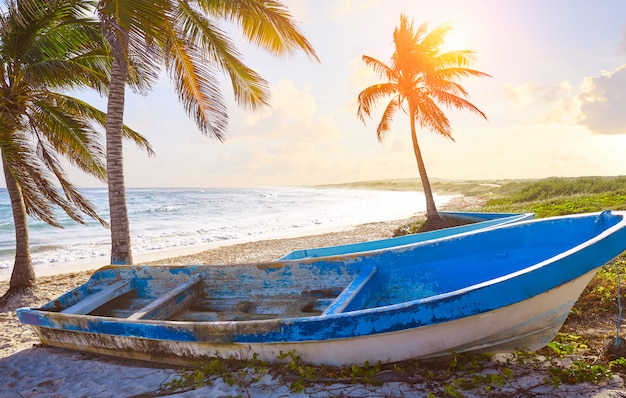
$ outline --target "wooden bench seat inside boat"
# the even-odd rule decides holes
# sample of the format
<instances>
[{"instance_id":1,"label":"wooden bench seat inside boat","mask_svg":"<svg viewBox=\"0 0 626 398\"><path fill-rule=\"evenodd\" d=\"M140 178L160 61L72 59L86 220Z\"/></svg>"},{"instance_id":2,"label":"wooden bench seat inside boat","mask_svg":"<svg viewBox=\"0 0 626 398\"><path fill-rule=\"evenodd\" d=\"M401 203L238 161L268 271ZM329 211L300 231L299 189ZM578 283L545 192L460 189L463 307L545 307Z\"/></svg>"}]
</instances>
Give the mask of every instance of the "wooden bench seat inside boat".
<instances>
[{"instance_id":1,"label":"wooden bench seat inside boat","mask_svg":"<svg viewBox=\"0 0 626 398\"><path fill-rule=\"evenodd\" d=\"M202 277L192 277L191 279L179 285L156 299L134 299L134 305L126 305L122 306L116 305L115 300L120 301L124 295L136 291L132 280L118 280L103 286L94 286L95 291L75 304L61 311L63 313L84 315L91 314L95 315L123 317L134 320L145 319L166 319L172 314L178 311L199 296L199 288Z\"/></svg>"},{"instance_id":2,"label":"wooden bench seat inside boat","mask_svg":"<svg viewBox=\"0 0 626 398\"><path fill-rule=\"evenodd\" d=\"M190 278L190 280L178 286L147 305L127 318L131 320L148 319L166 319L173 314L179 311L180 308L185 306L197 298L199 294L199 288L202 278L198 276Z\"/></svg>"},{"instance_id":3,"label":"wooden bench seat inside boat","mask_svg":"<svg viewBox=\"0 0 626 398\"><path fill-rule=\"evenodd\" d=\"M131 280L118 280L101 288L99 291L93 293L71 306L61 311L62 313L71 314L84 315L88 314L97 308L116 298L133 290L135 290Z\"/></svg>"},{"instance_id":4,"label":"wooden bench seat inside boat","mask_svg":"<svg viewBox=\"0 0 626 398\"><path fill-rule=\"evenodd\" d=\"M347 286L344 289L326 309L323 313L323 315L342 313L347 310L353 310L362 308L362 304L366 302L368 297L364 297L364 288L370 281L378 271L378 267L373 264L368 264L362 268L360 272L354 280ZM357 300L355 299L361 295L361 299Z\"/></svg>"}]
</instances>

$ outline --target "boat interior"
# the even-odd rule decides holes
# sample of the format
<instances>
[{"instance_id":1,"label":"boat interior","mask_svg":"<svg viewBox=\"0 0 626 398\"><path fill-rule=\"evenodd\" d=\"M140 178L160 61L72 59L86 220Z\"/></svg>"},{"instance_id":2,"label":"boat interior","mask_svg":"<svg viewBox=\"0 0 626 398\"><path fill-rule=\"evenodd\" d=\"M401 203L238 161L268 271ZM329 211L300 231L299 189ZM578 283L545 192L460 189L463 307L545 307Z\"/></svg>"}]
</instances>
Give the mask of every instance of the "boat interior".
<instances>
[{"instance_id":1,"label":"boat interior","mask_svg":"<svg viewBox=\"0 0 626 398\"><path fill-rule=\"evenodd\" d=\"M228 266L109 266L97 271L87 283L43 306L41 310L73 314L122 318L131 320L206 321L234 321L325 316L432 298L519 272L584 242L602 230L587 220L587 225L565 225L555 234L547 241L543 223L530 234L518 227L501 228L498 233L468 235L461 238L450 238L445 245L435 241L420 245L420 250L410 247L342 257Z\"/></svg>"}]
</instances>

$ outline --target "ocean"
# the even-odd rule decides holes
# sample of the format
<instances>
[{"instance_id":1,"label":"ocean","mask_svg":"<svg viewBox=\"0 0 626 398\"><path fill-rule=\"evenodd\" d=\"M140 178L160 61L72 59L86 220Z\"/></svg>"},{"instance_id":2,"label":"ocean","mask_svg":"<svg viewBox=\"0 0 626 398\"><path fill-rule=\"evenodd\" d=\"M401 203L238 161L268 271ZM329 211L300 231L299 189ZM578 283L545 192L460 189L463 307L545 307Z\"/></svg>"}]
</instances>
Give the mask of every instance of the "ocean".
<instances>
[{"instance_id":1,"label":"ocean","mask_svg":"<svg viewBox=\"0 0 626 398\"><path fill-rule=\"evenodd\" d=\"M292 187L267 187L261 188L152 189L127 189L127 196L133 256L164 250L184 248L214 243L230 243L303 235L366 223L406 218L425 211L424 193L415 191L410 192ZM106 261L110 259L110 231L92 219L85 218L86 225L77 224L61 211L57 211L57 216L63 228L57 228L35 219L29 220L29 232L32 258L35 270L63 267ZM6 189L0 187L0 277L10 274L14 262L15 236L10 203ZM107 189L94 188L81 191L96 207L105 220L109 219ZM438 206L447 203L453 196L435 195Z\"/></svg>"}]
</instances>

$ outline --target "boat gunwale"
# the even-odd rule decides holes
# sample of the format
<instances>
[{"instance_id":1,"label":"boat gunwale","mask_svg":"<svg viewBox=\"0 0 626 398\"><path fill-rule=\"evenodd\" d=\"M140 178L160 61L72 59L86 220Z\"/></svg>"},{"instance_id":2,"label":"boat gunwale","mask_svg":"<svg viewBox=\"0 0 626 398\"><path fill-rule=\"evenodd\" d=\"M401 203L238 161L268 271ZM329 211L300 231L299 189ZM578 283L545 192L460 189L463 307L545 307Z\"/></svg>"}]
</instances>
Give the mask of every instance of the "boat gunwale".
<instances>
[{"instance_id":1,"label":"boat gunwale","mask_svg":"<svg viewBox=\"0 0 626 398\"><path fill-rule=\"evenodd\" d=\"M445 230L453 233L441 236L437 235L427 235L440 230L429 231L421 233L428 236L426 239L398 244L391 244L403 240L410 240L407 238L414 236L419 237L420 234L407 235L342 245L337 245L295 250L284 255L273 261L275 262L296 261L302 261L322 259L332 257L359 255L393 249L425 243L430 241L450 238L480 231L484 231L503 226L533 220L534 213L529 212L525 213L489 213L496 215L505 217L500 218L486 219L470 224L446 228ZM333 253L333 250L340 248L356 248L373 243L379 244L388 243L391 245L385 245L371 249L356 250L352 251L342 251L338 253ZM307 253L307 251L315 252L320 251L324 252L328 251L331 253L318 255L307 255L300 257L291 258L292 255L303 253ZM444 212L448 214L472 214L468 212ZM468 225L474 226L476 228L467 229Z\"/></svg>"}]
</instances>

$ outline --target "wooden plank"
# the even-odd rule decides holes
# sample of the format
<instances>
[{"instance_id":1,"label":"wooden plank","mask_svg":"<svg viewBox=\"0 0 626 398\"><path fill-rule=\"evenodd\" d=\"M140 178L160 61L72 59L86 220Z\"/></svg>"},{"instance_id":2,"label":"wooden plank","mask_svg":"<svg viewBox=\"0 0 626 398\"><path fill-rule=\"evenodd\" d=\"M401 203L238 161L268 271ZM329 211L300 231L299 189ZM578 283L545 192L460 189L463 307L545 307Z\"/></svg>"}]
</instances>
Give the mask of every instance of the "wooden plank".
<instances>
[{"instance_id":1,"label":"wooden plank","mask_svg":"<svg viewBox=\"0 0 626 398\"><path fill-rule=\"evenodd\" d=\"M107 286L106 286L101 290L87 296L83 299L75 304L61 311L61 313L72 314L85 315L106 303L134 289L132 282L129 280L118 280Z\"/></svg>"},{"instance_id":2,"label":"wooden plank","mask_svg":"<svg viewBox=\"0 0 626 398\"><path fill-rule=\"evenodd\" d=\"M188 281L176 287L170 291L156 299L138 311L128 317L129 320L152 319L165 319L188 301L195 298L197 294L196 288L202 280L202 278L198 276L192 278Z\"/></svg>"},{"instance_id":3,"label":"wooden plank","mask_svg":"<svg viewBox=\"0 0 626 398\"><path fill-rule=\"evenodd\" d=\"M375 265L371 264L364 267L352 282L347 286L344 289L326 309L322 315L334 314L341 313L358 293L376 273L379 268Z\"/></svg>"}]
</instances>

